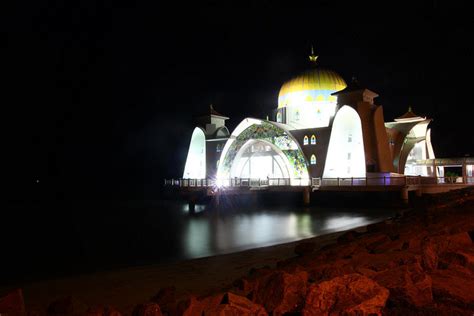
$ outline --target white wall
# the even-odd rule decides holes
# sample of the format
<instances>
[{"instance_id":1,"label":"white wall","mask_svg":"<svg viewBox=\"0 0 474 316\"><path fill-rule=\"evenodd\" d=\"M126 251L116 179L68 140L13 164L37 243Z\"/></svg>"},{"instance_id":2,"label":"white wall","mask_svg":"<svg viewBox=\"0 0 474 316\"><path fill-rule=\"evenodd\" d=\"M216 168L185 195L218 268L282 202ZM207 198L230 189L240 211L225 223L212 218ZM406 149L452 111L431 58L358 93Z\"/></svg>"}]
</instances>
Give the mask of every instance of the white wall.
<instances>
[{"instance_id":1,"label":"white wall","mask_svg":"<svg viewBox=\"0 0 474 316\"><path fill-rule=\"evenodd\" d=\"M342 106L336 114L333 124L323 176L325 178L352 177L366 177L366 168L362 129L360 117L356 111L351 106Z\"/></svg>"},{"instance_id":2,"label":"white wall","mask_svg":"<svg viewBox=\"0 0 474 316\"><path fill-rule=\"evenodd\" d=\"M200 128L196 127L193 132L184 169L183 178L198 179L202 179L206 178L206 141L204 132Z\"/></svg>"}]
</instances>

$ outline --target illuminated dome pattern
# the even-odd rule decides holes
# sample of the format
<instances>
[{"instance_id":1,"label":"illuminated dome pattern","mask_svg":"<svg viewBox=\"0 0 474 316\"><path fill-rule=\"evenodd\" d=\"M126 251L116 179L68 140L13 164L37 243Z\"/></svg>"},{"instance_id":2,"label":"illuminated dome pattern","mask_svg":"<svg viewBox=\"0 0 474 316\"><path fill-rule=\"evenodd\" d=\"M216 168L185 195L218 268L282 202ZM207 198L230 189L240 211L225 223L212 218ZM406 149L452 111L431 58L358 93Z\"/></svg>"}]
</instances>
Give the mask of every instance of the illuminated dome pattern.
<instances>
[{"instance_id":1,"label":"illuminated dome pattern","mask_svg":"<svg viewBox=\"0 0 474 316\"><path fill-rule=\"evenodd\" d=\"M278 111L282 113L283 109L286 114L280 113L277 118L285 117L278 122L289 124L294 129L322 127L328 126L330 119L335 114L337 103L337 97L330 94L342 90L347 86L345 82L335 71L315 67L304 72L298 76L284 83L280 89L278 101Z\"/></svg>"},{"instance_id":2,"label":"illuminated dome pattern","mask_svg":"<svg viewBox=\"0 0 474 316\"><path fill-rule=\"evenodd\" d=\"M292 79L284 83L280 89L278 101L278 108L283 107L304 101L308 102L319 101L327 101L332 102L336 101L336 97L330 95L333 93L344 89L347 85L343 79L336 72L320 68L314 68L316 69L311 69Z\"/></svg>"}]
</instances>

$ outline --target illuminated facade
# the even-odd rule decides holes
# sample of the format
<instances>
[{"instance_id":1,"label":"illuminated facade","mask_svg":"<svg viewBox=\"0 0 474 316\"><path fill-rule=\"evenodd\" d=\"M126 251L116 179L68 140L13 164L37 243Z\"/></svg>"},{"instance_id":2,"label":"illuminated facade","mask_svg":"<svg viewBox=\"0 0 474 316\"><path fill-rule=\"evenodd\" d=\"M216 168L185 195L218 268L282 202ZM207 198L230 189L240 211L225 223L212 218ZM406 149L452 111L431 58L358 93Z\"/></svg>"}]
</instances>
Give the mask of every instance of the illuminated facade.
<instances>
[{"instance_id":1,"label":"illuminated facade","mask_svg":"<svg viewBox=\"0 0 474 316\"><path fill-rule=\"evenodd\" d=\"M399 174L431 176L443 172L439 169L434 171L433 167L416 165L417 160L435 158L430 139L429 119L415 115L411 109L393 122L384 122L383 107L373 103L378 95L370 90L360 87L354 79L349 85L335 72L315 66L317 57L312 53L310 57L313 66L308 70L284 83L279 92L278 105L272 116L272 121L246 117L230 135L225 125L226 117L216 112L211 106L209 114L198 118L198 125L192 135L183 177L190 179L215 179L218 184L225 185L241 179L259 179L265 181L282 181L287 185L309 185L311 178L354 178L365 177L371 174Z\"/></svg>"}]
</instances>

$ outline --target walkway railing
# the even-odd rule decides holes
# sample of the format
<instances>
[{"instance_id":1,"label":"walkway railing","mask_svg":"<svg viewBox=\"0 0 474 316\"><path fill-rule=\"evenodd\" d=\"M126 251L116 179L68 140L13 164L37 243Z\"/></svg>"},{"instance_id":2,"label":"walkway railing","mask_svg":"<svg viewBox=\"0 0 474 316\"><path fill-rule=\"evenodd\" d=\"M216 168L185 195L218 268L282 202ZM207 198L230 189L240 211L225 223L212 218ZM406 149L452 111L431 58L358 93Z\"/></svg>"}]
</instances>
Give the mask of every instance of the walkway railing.
<instances>
[{"instance_id":1,"label":"walkway railing","mask_svg":"<svg viewBox=\"0 0 474 316\"><path fill-rule=\"evenodd\" d=\"M269 178L265 179L251 178L237 178L225 179L217 181L213 179L168 179L164 180L164 185L167 186L207 188L208 187L264 187L287 186L309 186L316 187L339 186L398 186L423 185L436 185L463 184L474 185L474 177L433 177L411 176L381 176L377 177L362 177L340 178L313 178L309 179L301 178Z\"/></svg>"}]
</instances>

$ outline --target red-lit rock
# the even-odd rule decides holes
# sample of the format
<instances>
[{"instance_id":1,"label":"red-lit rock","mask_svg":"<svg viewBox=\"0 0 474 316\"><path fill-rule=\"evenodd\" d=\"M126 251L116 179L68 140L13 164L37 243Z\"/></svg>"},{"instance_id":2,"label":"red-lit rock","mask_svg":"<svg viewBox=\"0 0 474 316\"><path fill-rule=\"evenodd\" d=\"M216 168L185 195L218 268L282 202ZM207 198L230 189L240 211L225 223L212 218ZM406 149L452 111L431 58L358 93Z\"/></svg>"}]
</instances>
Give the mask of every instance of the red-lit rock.
<instances>
[{"instance_id":1,"label":"red-lit rock","mask_svg":"<svg viewBox=\"0 0 474 316\"><path fill-rule=\"evenodd\" d=\"M472 246L472 241L468 232L463 232L459 233L447 236L446 240L448 243L447 247L464 246Z\"/></svg>"},{"instance_id":2,"label":"red-lit rock","mask_svg":"<svg viewBox=\"0 0 474 316\"><path fill-rule=\"evenodd\" d=\"M382 286L390 290L390 296L389 300L395 305L421 307L431 304L433 300L432 289L432 282L431 277L424 272L418 263L414 263L400 266L392 269L377 273L374 277L374 280Z\"/></svg>"},{"instance_id":3,"label":"red-lit rock","mask_svg":"<svg viewBox=\"0 0 474 316\"><path fill-rule=\"evenodd\" d=\"M22 290L21 289L17 289L4 296L0 298L0 315L4 314L14 316L20 316L25 315L25 308Z\"/></svg>"},{"instance_id":4,"label":"red-lit rock","mask_svg":"<svg viewBox=\"0 0 474 316\"><path fill-rule=\"evenodd\" d=\"M259 304L263 305L268 312L274 315L281 315L288 312L300 311L304 303L304 299L306 294L306 290L308 275L306 272L302 271L292 274L280 271L275 272L266 276L258 281L254 295L254 301Z\"/></svg>"},{"instance_id":5,"label":"red-lit rock","mask_svg":"<svg viewBox=\"0 0 474 316\"><path fill-rule=\"evenodd\" d=\"M416 255L410 252L391 252L393 253L374 254L364 253L360 253L356 255L351 259L351 263L356 269L360 268L364 268L373 270L378 272L383 271L388 269L392 269L402 265L410 264L419 262L421 259L419 255Z\"/></svg>"},{"instance_id":6,"label":"red-lit rock","mask_svg":"<svg viewBox=\"0 0 474 316\"><path fill-rule=\"evenodd\" d=\"M378 234L371 235L364 238L360 241L360 244L364 246L369 252L380 252L382 251L377 251L378 248L383 248L387 245L391 243L391 239L385 234L381 233L376 233Z\"/></svg>"},{"instance_id":7,"label":"red-lit rock","mask_svg":"<svg viewBox=\"0 0 474 316\"><path fill-rule=\"evenodd\" d=\"M176 291L175 287L167 287L160 289L158 293L153 297L150 300L150 301L158 304L163 314L168 315L176 315L177 302L176 297Z\"/></svg>"},{"instance_id":8,"label":"red-lit rock","mask_svg":"<svg viewBox=\"0 0 474 316\"><path fill-rule=\"evenodd\" d=\"M203 305L195 296L191 296L181 301L177 304L177 315L188 316L202 316L203 310Z\"/></svg>"},{"instance_id":9,"label":"red-lit rock","mask_svg":"<svg viewBox=\"0 0 474 316\"><path fill-rule=\"evenodd\" d=\"M312 285L309 289L306 299L306 303L302 313L304 316L321 315L380 315L389 295L389 291L372 280L360 274L350 274L341 277L337 277L331 280Z\"/></svg>"},{"instance_id":10,"label":"red-lit rock","mask_svg":"<svg viewBox=\"0 0 474 316\"><path fill-rule=\"evenodd\" d=\"M313 265L312 267L308 269L309 279L316 282L321 281L329 280L342 275L354 273L355 272L354 268L351 264L349 259L340 259L334 261L330 263L326 263L317 265L317 264Z\"/></svg>"},{"instance_id":11,"label":"red-lit rock","mask_svg":"<svg viewBox=\"0 0 474 316\"><path fill-rule=\"evenodd\" d=\"M87 316L122 316L120 315L122 314L112 307L108 306L95 306L97 307L92 307L87 310L85 314Z\"/></svg>"},{"instance_id":12,"label":"red-lit rock","mask_svg":"<svg viewBox=\"0 0 474 316\"><path fill-rule=\"evenodd\" d=\"M465 249L460 249L453 251L446 252L441 255L439 259L438 268L444 269L448 269L449 267L456 266L460 266L469 269L474 272L474 251L468 248L463 248Z\"/></svg>"},{"instance_id":13,"label":"red-lit rock","mask_svg":"<svg viewBox=\"0 0 474 316\"><path fill-rule=\"evenodd\" d=\"M148 303L140 304L135 307L132 313L132 316L161 316L163 315L160 308L158 304L150 302Z\"/></svg>"},{"instance_id":14,"label":"red-lit rock","mask_svg":"<svg viewBox=\"0 0 474 316\"><path fill-rule=\"evenodd\" d=\"M48 306L46 311L48 316L59 316L78 315L82 315L86 313L89 308L89 306L78 300L72 296L67 296L58 299L54 301Z\"/></svg>"},{"instance_id":15,"label":"red-lit rock","mask_svg":"<svg viewBox=\"0 0 474 316\"><path fill-rule=\"evenodd\" d=\"M436 302L441 302L447 305L454 305L463 308L474 309L474 277L472 273L466 269L460 269L454 270L448 269L446 270L440 270L434 271L431 275L432 281L433 295Z\"/></svg>"},{"instance_id":16,"label":"red-lit rock","mask_svg":"<svg viewBox=\"0 0 474 316\"><path fill-rule=\"evenodd\" d=\"M263 316L268 315L264 308L260 305L254 303L248 299L244 297L228 292L223 295L219 304L212 304L205 307L203 311L203 315L229 316L238 315L248 315Z\"/></svg>"}]
</instances>

